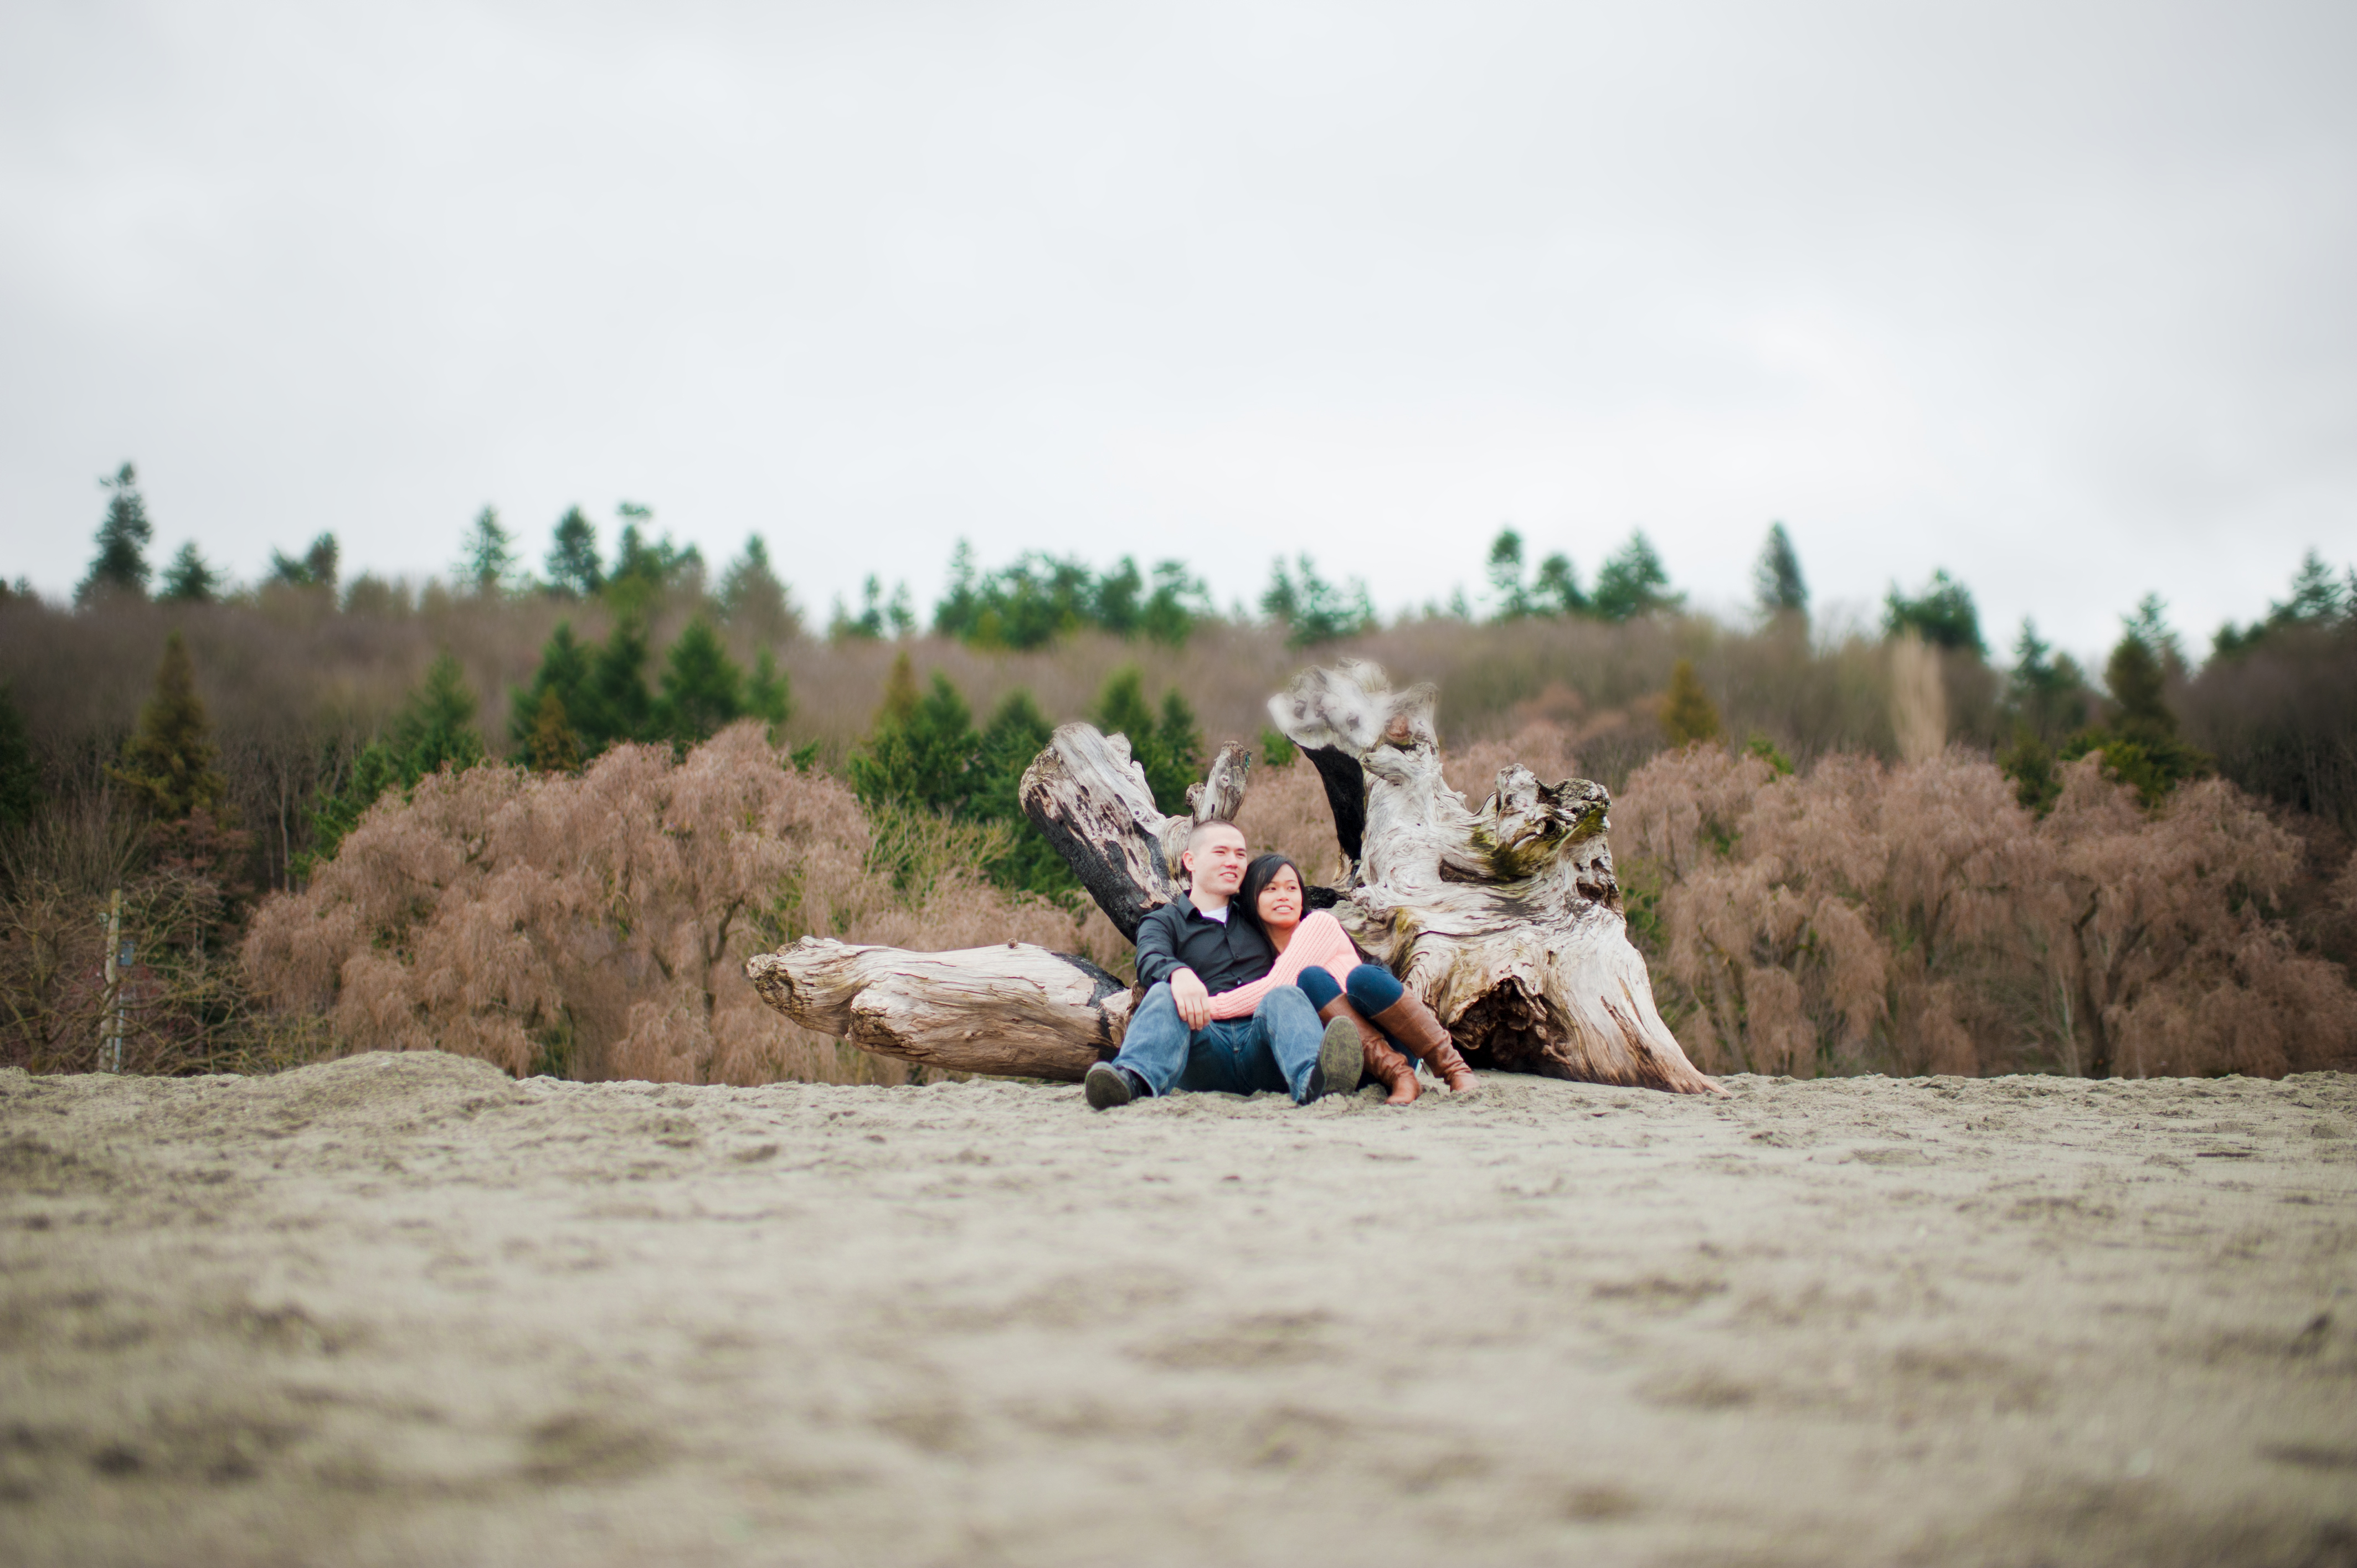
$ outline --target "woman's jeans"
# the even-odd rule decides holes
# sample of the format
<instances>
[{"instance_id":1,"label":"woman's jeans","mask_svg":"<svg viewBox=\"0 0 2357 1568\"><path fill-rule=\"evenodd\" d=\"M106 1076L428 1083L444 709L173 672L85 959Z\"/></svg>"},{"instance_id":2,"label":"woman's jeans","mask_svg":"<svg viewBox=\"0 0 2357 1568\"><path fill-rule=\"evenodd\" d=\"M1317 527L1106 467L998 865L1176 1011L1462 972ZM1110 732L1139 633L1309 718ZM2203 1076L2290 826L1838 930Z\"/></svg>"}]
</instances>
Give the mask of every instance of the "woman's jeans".
<instances>
[{"instance_id":1,"label":"woman's jeans","mask_svg":"<svg viewBox=\"0 0 2357 1568\"><path fill-rule=\"evenodd\" d=\"M1314 966L1306 968L1297 981L1297 988L1308 997L1314 1011L1321 1011L1338 996L1345 994L1361 1016L1370 1018L1396 1004L1405 993L1405 986L1386 968L1372 963L1361 963L1349 972L1346 985L1338 985L1329 971Z\"/></svg>"},{"instance_id":2,"label":"woman's jeans","mask_svg":"<svg viewBox=\"0 0 2357 1568\"><path fill-rule=\"evenodd\" d=\"M1168 983L1152 985L1131 1019L1114 1065L1134 1074L1157 1096L1178 1090L1247 1093L1263 1090L1289 1093L1298 1103L1307 1098L1310 1072L1316 1065L1324 1027L1308 996L1297 986L1275 986L1251 1018L1211 1020L1202 1029L1190 1029L1179 1016Z\"/></svg>"}]
</instances>

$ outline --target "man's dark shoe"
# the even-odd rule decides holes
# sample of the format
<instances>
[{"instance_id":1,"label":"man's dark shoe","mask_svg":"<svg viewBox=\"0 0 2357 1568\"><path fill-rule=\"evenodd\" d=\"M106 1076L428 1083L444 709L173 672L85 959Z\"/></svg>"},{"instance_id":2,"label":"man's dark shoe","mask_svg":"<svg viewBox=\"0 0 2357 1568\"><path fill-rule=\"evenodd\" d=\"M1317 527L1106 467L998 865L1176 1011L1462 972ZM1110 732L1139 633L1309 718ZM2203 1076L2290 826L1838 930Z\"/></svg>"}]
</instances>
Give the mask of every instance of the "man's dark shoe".
<instances>
[{"instance_id":1,"label":"man's dark shoe","mask_svg":"<svg viewBox=\"0 0 2357 1568\"><path fill-rule=\"evenodd\" d=\"M1087 1101L1092 1109L1103 1111L1129 1103L1136 1095L1130 1077L1110 1062L1101 1060L1092 1065L1084 1075L1083 1087Z\"/></svg>"},{"instance_id":2,"label":"man's dark shoe","mask_svg":"<svg viewBox=\"0 0 2357 1568\"><path fill-rule=\"evenodd\" d=\"M1363 1051L1358 1028L1349 1017L1336 1016L1326 1026L1316 1062L1311 1070L1303 1104L1329 1094L1354 1093L1360 1085L1363 1066Z\"/></svg>"}]
</instances>

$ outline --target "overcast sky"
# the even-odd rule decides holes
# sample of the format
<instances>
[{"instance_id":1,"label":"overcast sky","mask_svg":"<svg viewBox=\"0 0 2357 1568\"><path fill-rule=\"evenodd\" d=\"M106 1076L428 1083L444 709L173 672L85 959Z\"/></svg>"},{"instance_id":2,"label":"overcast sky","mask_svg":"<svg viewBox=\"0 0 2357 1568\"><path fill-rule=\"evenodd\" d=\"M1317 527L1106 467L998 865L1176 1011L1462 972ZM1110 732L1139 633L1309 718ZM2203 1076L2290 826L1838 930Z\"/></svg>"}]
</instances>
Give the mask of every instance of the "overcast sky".
<instances>
[{"instance_id":1,"label":"overcast sky","mask_svg":"<svg viewBox=\"0 0 2357 1568\"><path fill-rule=\"evenodd\" d=\"M1224 602L1256 596L1280 550L1366 579L1386 610L1479 585L1487 541L1508 522L1584 575L1640 526L1699 604L1738 606L1768 521L1786 521L1821 606L1857 610L1944 565L1969 584L2000 647L2026 614L2069 647L2099 650L2140 594L2158 590L2198 647L2222 618L2258 614L2309 546L2357 557L2357 5L2333 4L1351 5L351 5L0 3L0 574L67 593L88 562L104 471L137 462L165 557L188 537L242 577L333 529L350 574L446 571L475 510L494 503L537 562L560 511L639 500L717 562L759 531L808 610L878 571L931 601L959 537L992 565L1023 550L1189 560Z\"/></svg>"}]
</instances>

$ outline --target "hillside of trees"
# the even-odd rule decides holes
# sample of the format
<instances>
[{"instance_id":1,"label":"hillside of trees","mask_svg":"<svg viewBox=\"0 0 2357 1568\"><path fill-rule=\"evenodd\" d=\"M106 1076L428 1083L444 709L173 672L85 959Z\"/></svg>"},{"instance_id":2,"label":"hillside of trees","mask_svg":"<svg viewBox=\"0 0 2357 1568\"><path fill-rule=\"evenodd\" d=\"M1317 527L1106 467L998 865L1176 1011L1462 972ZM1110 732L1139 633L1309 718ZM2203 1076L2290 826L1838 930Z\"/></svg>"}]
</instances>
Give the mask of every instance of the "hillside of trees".
<instances>
[{"instance_id":1,"label":"hillside of trees","mask_svg":"<svg viewBox=\"0 0 2357 1568\"><path fill-rule=\"evenodd\" d=\"M1264 729L1263 702L1305 660L1351 655L1439 685L1446 744L1484 756L1512 737L1630 795L1622 830L1636 933L1668 1001L1715 1030L1709 1059L1846 1066L1965 1062L2081 1071L2150 1068L1993 1006L1950 1005L1881 1004L1880 1045L1862 1054L1855 996L1810 1013L1771 983L1758 1001L1695 956L1693 891L1651 845L1685 843L1631 824L1665 790L1725 794L1737 768L1752 797L1878 800L1927 767L1984 768L2024 844L2066 839L2121 801L2145 824L2200 808L2266 852L2216 885L2216 895L2337 977L2357 955L2357 574L2309 554L2278 600L2193 652L2154 597L2127 607L2102 671L2084 670L2023 624L1998 652L1960 581L1892 586L1872 628L1816 625L1803 567L1781 524L1761 542L1753 612L1733 622L1691 611L1641 532L1584 575L1560 553L1533 562L1511 530L1471 564L1484 589L1383 622L1358 583L1329 581L1308 556L1275 562L1258 604L1220 611L1182 561L1089 563L1032 553L988 568L961 546L941 601L924 609L876 577L814 628L759 536L716 569L628 503L605 531L575 508L533 560L490 508L459 532L452 571L423 584L346 575L333 534L274 553L263 582L233 585L189 542L156 569L153 523L129 464L109 478L88 573L69 605L0 588L0 972L9 1062L87 1068L121 1025L126 1059L155 1071L294 1059L382 1033L397 984L365 1027L317 949L300 983L262 978L268 933L354 880L360 844L434 843L403 815L465 799L563 814L576 785L628 773L652 801L729 746L856 826L819 927L780 912L813 873L765 837L721 950L790 929L974 932L953 903L1119 962L1063 867L1016 810L1013 785L1054 724L1080 716L1128 736L1159 800L1173 809L1217 738L1258 739L1268 801L1291 800L1286 746ZM654 997L569 998L597 964L549 955L544 991L503 1026L444 1019L454 1037L493 1037L511 1069L808 1076L875 1070L807 1041L782 1055L751 1050L748 1022L675 1028L654 1057L630 1020ZM1713 960L1733 974L1799 963L1764 927ZM2024 985L2055 942L2028 935L1983 966ZM1843 891L1893 953L1907 916L1853 885ZM1740 859L1752 835L1723 800L1714 844ZM1783 1019L1765 1057L1742 1044L1760 1008ZM2269 995L2334 995L2308 970ZM107 932L135 951L105 980ZM402 950L413 936L371 927L373 950ZM1779 861L1792 888L1824 873Z\"/></svg>"}]
</instances>

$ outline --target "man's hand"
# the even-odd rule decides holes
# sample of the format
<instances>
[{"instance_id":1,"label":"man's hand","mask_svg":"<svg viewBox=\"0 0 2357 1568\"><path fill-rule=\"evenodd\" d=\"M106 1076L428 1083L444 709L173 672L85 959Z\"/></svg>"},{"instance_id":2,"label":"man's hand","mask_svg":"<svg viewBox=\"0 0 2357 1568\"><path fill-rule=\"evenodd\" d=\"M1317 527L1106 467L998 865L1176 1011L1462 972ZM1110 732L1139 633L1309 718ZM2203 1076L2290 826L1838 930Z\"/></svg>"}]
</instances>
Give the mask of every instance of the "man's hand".
<instances>
[{"instance_id":1,"label":"man's hand","mask_svg":"<svg viewBox=\"0 0 2357 1568\"><path fill-rule=\"evenodd\" d=\"M1200 978L1191 969L1181 969L1173 973L1168 982L1178 1015L1190 1029L1201 1029L1211 1021L1210 994Z\"/></svg>"}]
</instances>

